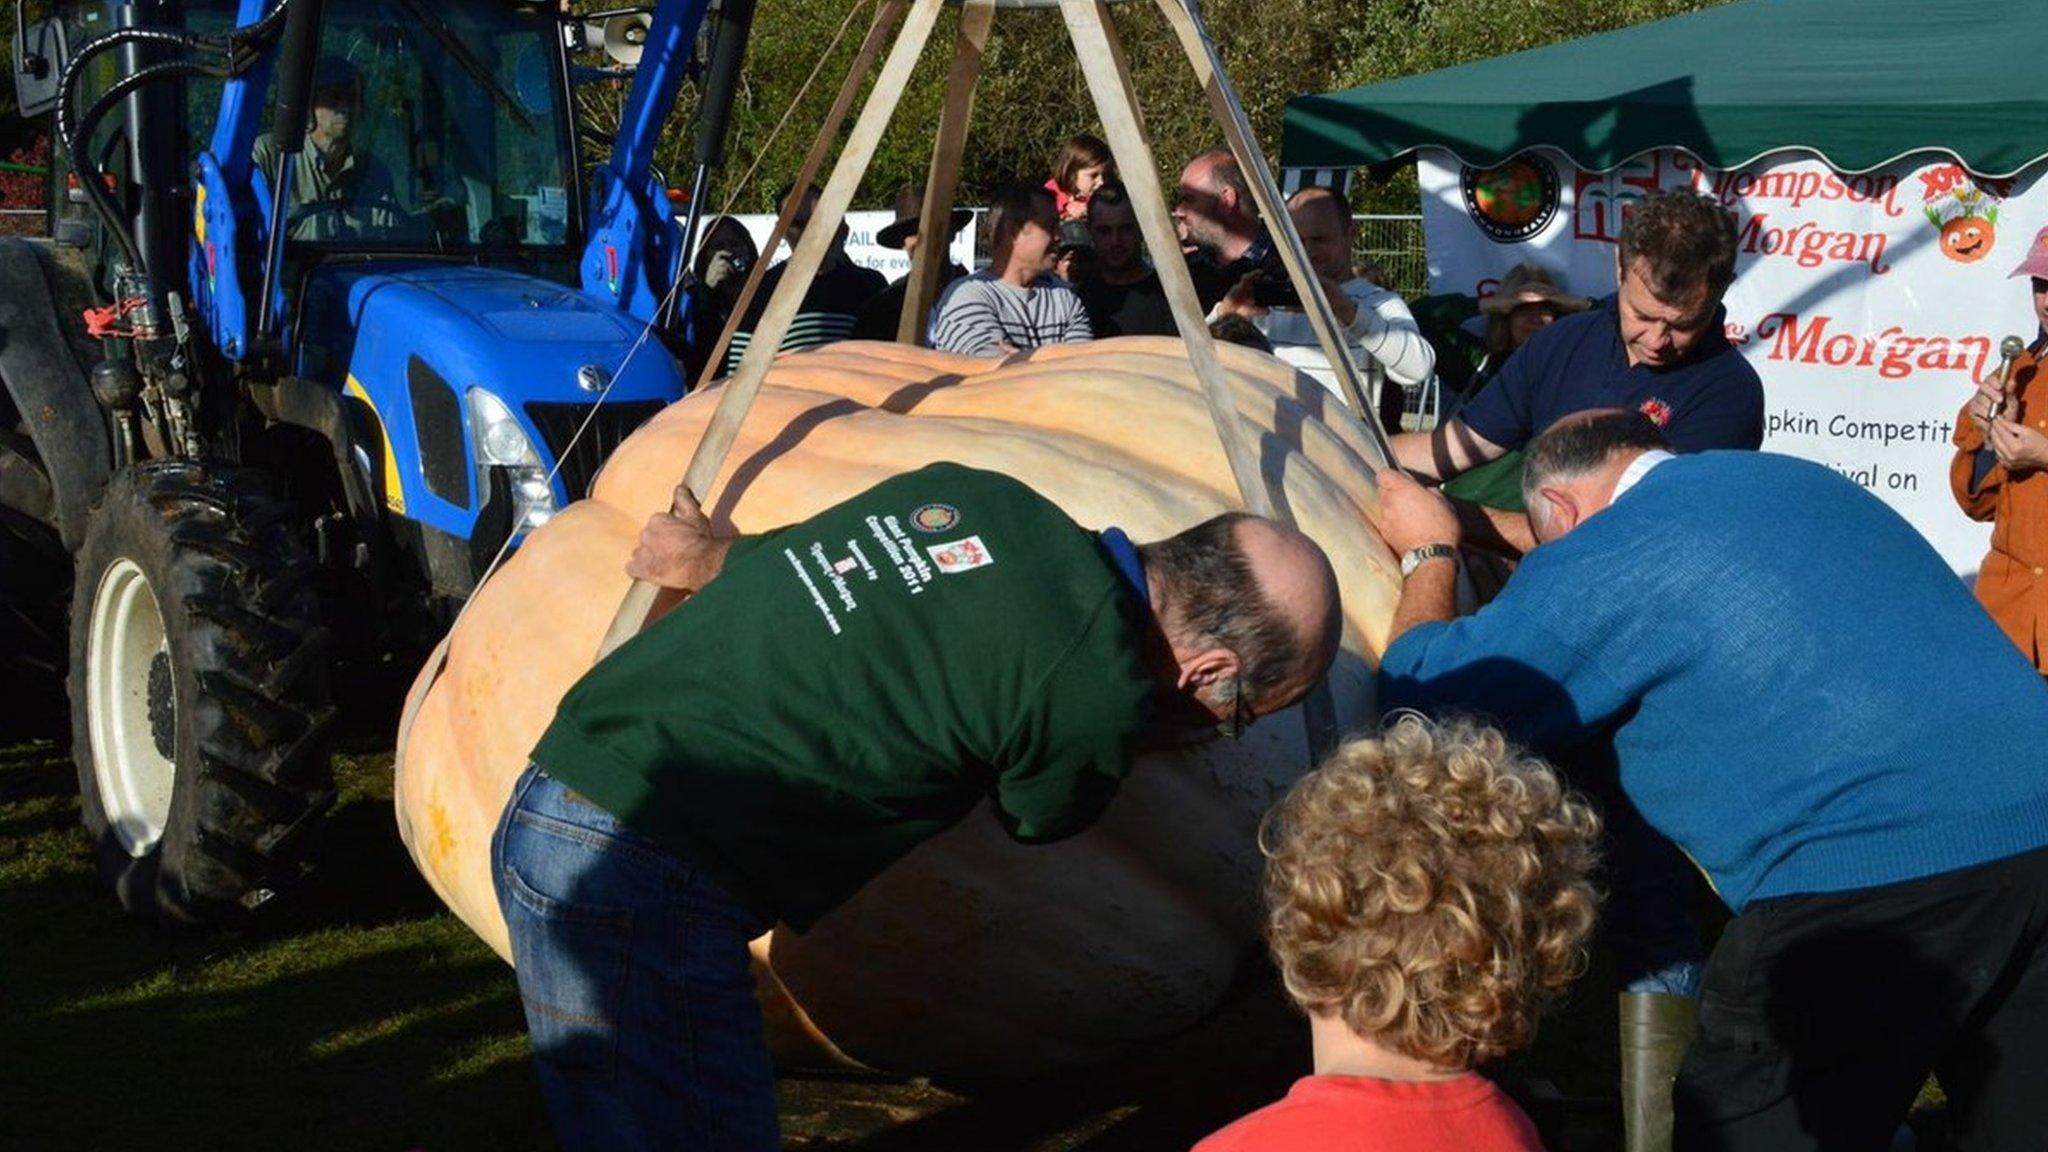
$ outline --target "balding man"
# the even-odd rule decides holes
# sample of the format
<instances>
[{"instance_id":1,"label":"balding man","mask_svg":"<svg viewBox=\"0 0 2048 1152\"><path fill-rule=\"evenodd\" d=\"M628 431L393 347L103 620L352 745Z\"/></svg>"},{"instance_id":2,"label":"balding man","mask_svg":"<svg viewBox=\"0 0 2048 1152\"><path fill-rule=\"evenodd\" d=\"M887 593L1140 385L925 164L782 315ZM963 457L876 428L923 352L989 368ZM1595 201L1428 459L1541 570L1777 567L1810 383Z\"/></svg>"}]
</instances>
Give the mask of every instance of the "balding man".
<instances>
[{"instance_id":1,"label":"balding man","mask_svg":"<svg viewBox=\"0 0 2048 1152\"><path fill-rule=\"evenodd\" d=\"M1257 270L1271 253L1271 245L1259 220L1250 184L1231 153L1223 148L1200 153L1182 169L1172 214L1181 242L1191 250L1187 261L1202 309L1211 310L1243 276Z\"/></svg>"},{"instance_id":2,"label":"balding man","mask_svg":"<svg viewBox=\"0 0 2048 1152\"><path fill-rule=\"evenodd\" d=\"M1288 202L1288 210L1316 276L1361 370L1377 361L1389 381L1401 387L1420 386L1434 369L1434 353L1401 297L1354 273L1355 223L1343 198L1331 188L1312 186L1298 191ZM1341 397L1335 371L1323 351L1300 301L1271 307L1258 304L1256 285L1279 275L1272 270L1246 275L1217 306L1216 314L1246 315L1269 341L1275 355L1290 362ZM1367 400L1376 404L1384 426L1398 432L1404 394L1395 387Z\"/></svg>"},{"instance_id":3,"label":"balding man","mask_svg":"<svg viewBox=\"0 0 2048 1152\"><path fill-rule=\"evenodd\" d=\"M1948 1094L1950 1123L1972 1148L2036 1147L2048 1126L2048 846L2048 777L2037 734L2048 729L2048 698L2032 668L1928 544L1900 517L1859 486L1821 465L1777 455L1725 450L1672 458L1659 431L1638 412L1602 410L1564 418L1530 445L1523 484L1537 545L1491 605L1454 620L1457 519L1443 498L1395 471L1382 474L1382 535L1407 557L1405 582L1381 672L1384 704L1488 715L1543 752L1612 730L1622 787L1644 816L1688 853L1735 914L1705 966L1695 1041L1677 1078L1677 1148L1743 1149L1886 1148L1932 1067Z\"/></svg>"},{"instance_id":4,"label":"balding man","mask_svg":"<svg viewBox=\"0 0 2048 1152\"><path fill-rule=\"evenodd\" d=\"M1325 674L1339 643L1338 593L1327 557L1303 535L1264 519L1226 514L1158 543L1134 545L1119 530L1086 531L1020 481L995 473L940 463L886 481L799 524L753 537L719 537L685 490L644 531L628 572L691 596L595 667L567 695L514 792L494 847L494 865L544 1092L560 1140L567 1148L777 1148L773 1081L749 969L748 942L780 921L803 932L917 844L951 826L984 799L1011 836L1034 844L1074 835L1099 817L1141 748L1243 730L1259 717L1294 704Z\"/></svg>"}]
</instances>

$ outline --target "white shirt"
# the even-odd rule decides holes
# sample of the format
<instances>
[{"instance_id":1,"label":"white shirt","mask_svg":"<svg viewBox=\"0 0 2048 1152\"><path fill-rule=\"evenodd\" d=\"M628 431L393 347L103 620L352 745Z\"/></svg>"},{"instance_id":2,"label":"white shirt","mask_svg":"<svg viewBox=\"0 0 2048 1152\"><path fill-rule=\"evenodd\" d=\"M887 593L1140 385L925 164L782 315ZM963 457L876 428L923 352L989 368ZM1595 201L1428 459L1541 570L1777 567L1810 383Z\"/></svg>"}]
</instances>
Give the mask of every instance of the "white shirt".
<instances>
[{"instance_id":1,"label":"white shirt","mask_svg":"<svg viewBox=\"0 0 2048 1152\"><path fill-rule=\"evenodd\" d=\"M1629 464L1617 480L1609 504L1617 500L1659 464L1674 458L1672 453L1659 449L1645 450Z\"/></svg>"},{"instance_id":2,"label":"white shirt","mask_svg":"<svg viewBox=\"0 0 2048 1152\"><path fill-rule=\"evenodd\" d=\"M1416 385L1429 377L1434 365L1434 353L1401 296L1362 278L1354 278L1341 285L1342 292L1356 305L1356 316L1339 334L1349 342L1363 369L1368 358L1381 364L1388 378L1402 385ZM1301 370L1341 397L1335 372L1324 355L1305 310L1276 307L1252 322L1273 346L1274 354Z\"/></svg>"}]
</instances>

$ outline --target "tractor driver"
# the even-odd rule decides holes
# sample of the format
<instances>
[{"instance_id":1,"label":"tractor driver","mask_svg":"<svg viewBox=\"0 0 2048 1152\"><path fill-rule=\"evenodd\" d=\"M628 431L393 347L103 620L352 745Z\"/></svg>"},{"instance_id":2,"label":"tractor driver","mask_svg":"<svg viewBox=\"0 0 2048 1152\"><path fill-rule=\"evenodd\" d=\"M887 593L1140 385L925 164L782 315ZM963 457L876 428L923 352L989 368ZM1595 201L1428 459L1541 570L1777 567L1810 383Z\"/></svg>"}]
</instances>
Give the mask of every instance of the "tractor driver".
<instances>
[{"instance_id":1,"label":"tractor driver","mask_svg":"<svg viewBox=\"0 0 2048 1152\"><path fill-rule=\"evenodd\" d=\"M362 105L363 87L360 72L346 59L327 55L317 61L304 146L295 159L287 214L291 240L330 240L355 235L364 228L389 229L397 222L393 183L388 169L371 154L355 147L352 130ZM267 181L275 182L278 148L270 133L258 136L251 155Z\"/></svg>"}]
</instances>

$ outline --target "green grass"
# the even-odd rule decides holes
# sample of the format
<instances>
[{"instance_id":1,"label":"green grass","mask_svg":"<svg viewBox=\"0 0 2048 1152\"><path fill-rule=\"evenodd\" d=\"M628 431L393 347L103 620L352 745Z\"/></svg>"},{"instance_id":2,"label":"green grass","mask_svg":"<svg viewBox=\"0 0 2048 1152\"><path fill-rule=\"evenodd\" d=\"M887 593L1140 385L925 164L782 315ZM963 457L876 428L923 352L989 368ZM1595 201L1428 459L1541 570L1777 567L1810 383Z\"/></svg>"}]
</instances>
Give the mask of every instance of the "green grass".
<instances>
[{"instance_id":1,"label":"green grass","mask_svg":"<svg viewBox=\"0 0 2048 1152\"><path fill-rule=\"evenodd\" d=\"M511 972L435 899L404 854L392 820L388 755L342 756L324 864L281 910L250 929L177 931L148 928L124 915L97 879L78 818L74 771L61 750L37 744L0 749L0 1148L57 1152L140 1149L446 1150L551 1148ZM1266 973L1253 976L1213 1019L1187 1034L1075 1076L964 1096L921 1082L854 1076L785 1077L780 1089L786 1149L947 1150L1119 1152L1179 1147L1277 1096L1307 1068L1307 1032ZM1575 1009L1547 1027L1536 1051L1510 1067L1509 1080L1545 1079L1575 1097L1613 1092L1613 988L1597 970L1575 990ZM1611 1146L1600 1131L1579 1148Z\"/></svg>"},{"instance_id":2,"label":"green grass","mask_svg":"<svg viewBox=\"0 0 2048 1152\"><path fill-rule=\"evenodd\" d=\"M29 745L0 752L0 1147L27 1149L516 1149L549 1147L511 972L435 900L404 855L391 820L388 756L342 757L328 860L285 912L252 929L175 932L147 928L124 916L97 880L78 820L73 768L60 750Z\"/></svg>"},{"instance_id":3,"label":"green grass","mask_svg":"<svg viewBox=\"0 0 2048 1152\"><path fill-rule=\"evenodd\" d=\"M432 896L401 848L391 816L388 755L341 757L325 862L282 911L250 929L176 932L143 926L122 913L95 876L67 755L46 745L0 749L0 1126L0 1150L194 1149L397 1150L551 1148L511 972ZM919 1081L840 1075L785 1078L780 1090L786 1148L859 1150L1175 1148L1278 1094L1306 1063L1305 1032L1267 985L1229 1005L1214 1025L1110 1070L966 1097ZM1245 1077L1248 1043L1260 1075Z\"/></svg>"}]
</instances>

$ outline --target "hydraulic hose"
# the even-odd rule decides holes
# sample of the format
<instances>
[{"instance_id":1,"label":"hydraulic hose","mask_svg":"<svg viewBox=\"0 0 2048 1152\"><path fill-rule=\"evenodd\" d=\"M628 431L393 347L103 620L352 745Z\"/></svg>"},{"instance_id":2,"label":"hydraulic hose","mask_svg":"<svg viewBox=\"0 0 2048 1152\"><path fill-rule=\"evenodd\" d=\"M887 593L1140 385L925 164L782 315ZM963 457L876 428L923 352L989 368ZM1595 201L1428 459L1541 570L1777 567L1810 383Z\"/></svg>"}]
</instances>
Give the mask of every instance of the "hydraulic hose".
<instances>
[{"instance_id":1,"label":"hydraulic hose","mask_svg":"<svg viewBox=\"0 0 2048 1152\"><path fill-rule=\"evenodd\" d=\"M256 62L278 31L291 0L283 0L257 23L220 38L145 28L116 29L90 41L73 56L60 76L57 131L88 203L114 239L129 268L141 268L141 259L128 223L104 184L104 171L79 144L89 140L103 118L120 100L144 84L179 76L201 75L218 78L236 76ZM127 44L154 44L188 52L221 54L223 63L207 64L189 60L165 62L149 66L117 82L81 116L74 113L75 98L87 64L105 52Z\"/></svg>"}]
</instances>

